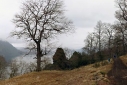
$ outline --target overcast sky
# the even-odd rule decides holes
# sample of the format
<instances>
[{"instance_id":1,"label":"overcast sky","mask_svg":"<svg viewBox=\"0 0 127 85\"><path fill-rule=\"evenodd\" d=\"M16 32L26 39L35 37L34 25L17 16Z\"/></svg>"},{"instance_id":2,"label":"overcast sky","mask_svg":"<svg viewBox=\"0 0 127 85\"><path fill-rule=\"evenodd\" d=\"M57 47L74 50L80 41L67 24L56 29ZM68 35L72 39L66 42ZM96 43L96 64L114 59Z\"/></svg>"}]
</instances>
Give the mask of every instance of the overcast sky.
<instances>
[{"instance_id":1,"label":"overcast sky","mask_svg":"<svg viewBox=\"0 0 127 85\"><path fill-rule=\"evenodd\" d=\"M101 20L102 22L113 23L115 20L114 14L116 9L115 5L114 0L62 0L64 1L65 9L66 10L65 14L68 19L72 20L75 27L76 28L75 33L71 34L64 34L60 36L57 38L58 44L58 46L67 47L71 49L81 49L84 45L84 40L88 33L88 32L92 32L94 27L96 26L97 22L97 21ZM18 40L15 38L11 38L9 37L9 33L15 29L15 25L12 22L12 20L15 14L18 13L19 13L20 9L21 3L23 0L0 0L0 39L5 40L9 42L15 46L16 47L25 47L25 42L22 40Z\"/></svg>"}]
</instances>

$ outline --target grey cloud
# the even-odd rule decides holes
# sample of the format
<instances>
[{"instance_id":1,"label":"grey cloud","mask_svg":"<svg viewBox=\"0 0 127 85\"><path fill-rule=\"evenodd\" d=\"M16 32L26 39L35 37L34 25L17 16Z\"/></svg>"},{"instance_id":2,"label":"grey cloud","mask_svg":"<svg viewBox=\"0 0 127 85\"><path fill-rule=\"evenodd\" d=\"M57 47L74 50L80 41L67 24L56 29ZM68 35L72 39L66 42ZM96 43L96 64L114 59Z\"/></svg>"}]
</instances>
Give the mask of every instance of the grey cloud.
<instances>
[{"instance_id":1,"label":"grey cloud","mask_svg":"<svg viewBox=\"0 0 127 85\"><path fill-rule=\"evenodd\" d=\"M69 18L70 19L72 20L77 27L81 27L85 28L92 27L94 26L96 22L100 20L105 21L113 22L115 18L114 19L114 14L115 10L114 1L112 0L100 0L94 1L96 0L68 0L70 1L65 0L66 4L67 2L66 6L66 10L67 8L66 14Z\"/></svg>"},{"instance_id":2,"label":"grey cloud","mask_svg":"<svg viewBox=\"0 0 127 85\"><path fill-rule=\"evenodd\" d=\"M63 0L65 4L65 11L65 15L66 15L68 19L72 20L74 24L76 29L76 33L75 33L71 35L62 35L58 37L59 39L59 45L61 45L62 43L63 46L75 49L75 48L77 49L83 47L84 43L85 42L83 42L88 32L94 31L93 30L93 29L96 25L97 21L101 20L102 22L106 22L113 23L115 19L114 17L114 13L116 9L115 8L114 4L114 0ZM16 13L19 13L19 8L21 4L20 2L23 0L13 0L13 2L10 0L0 0L0 6L1 6L2 3L2 8L0 7L0 39L5 40L6 40L16 46L20 46L24 45L25 42L22 40L17 40L16 38L12 38L8 37L10 32L15 29L15 27L13 23L12 24L12 19ZM6 2L8 3L5 3Z\"/></svg>"}]
</instances>

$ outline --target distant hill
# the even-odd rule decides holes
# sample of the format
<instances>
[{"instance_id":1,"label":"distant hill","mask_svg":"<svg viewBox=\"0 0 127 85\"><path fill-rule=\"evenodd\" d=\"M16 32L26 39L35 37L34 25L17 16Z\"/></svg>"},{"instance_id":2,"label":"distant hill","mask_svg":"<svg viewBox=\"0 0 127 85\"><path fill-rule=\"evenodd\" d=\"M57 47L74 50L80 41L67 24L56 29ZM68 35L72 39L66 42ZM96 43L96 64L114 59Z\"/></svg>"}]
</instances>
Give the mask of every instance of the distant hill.
<instances>
[{"instance_id":1,"label":"distant hill","mask_svg":"<svg viewBox=\"0 0 127 85\"><path fill-rule=\"evenodd\" d=\"M21 55L21 51L17 50L14 46L9 43L10 42L0 40L0 55L4 57L6 61L9 61L14 58L20 55Z\"/></svg>"}]
</instances>

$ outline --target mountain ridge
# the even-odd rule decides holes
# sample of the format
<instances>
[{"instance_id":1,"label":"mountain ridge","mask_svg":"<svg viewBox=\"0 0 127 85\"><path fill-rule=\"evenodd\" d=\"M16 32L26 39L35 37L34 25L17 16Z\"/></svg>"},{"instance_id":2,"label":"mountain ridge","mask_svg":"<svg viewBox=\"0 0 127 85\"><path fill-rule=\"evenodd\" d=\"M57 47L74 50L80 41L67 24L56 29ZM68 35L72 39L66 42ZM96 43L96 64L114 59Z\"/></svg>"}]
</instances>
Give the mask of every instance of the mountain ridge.
<instances>
[{"instance_id":1,"label":"mountain ridge","mask_svg":"<svg viewBox=\"0 0 127 85\"><path fill-rule=\"evenodd\" d=\"M20 51L11 44L10 43L6 41L0 40L0 55L4 57L6 61L9 61L18 56L22 54L22 52Z\"/></svg>"}]
</instances>

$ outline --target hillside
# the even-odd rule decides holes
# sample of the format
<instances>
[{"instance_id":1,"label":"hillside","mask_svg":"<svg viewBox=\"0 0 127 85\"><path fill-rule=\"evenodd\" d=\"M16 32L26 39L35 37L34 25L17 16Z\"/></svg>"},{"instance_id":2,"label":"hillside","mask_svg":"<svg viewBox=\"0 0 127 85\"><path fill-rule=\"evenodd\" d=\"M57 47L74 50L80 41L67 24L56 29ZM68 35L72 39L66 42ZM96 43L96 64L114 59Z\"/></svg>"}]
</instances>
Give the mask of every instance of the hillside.
<instances>
[{"instance_id":1,"label":"hillside","mask_svg":"<svg viewBox=\"0 0 127 85\"><path fill-rule=\"evenodd\" d=\"M127 54L126 56L122 56L119 58L115 58L113 63L113 60L109 63L106 61L101 62L94 64L89 65L78 68L73 70L59 71L53 70L55 71L48 71L34 72L22 75L23 76L18 76L13 78L2 81L0 81L0 85L126 85L127 81L127 72L126 74L127 68ZM106 65L97 67L96 68L94 67L99 65L97 64L103 64L101 63L106 63Z\"/></svg>"},{"instance_id":2,"label":"hillside","mask_svg":"<svg viewBox=\"0 0 127 85\"><path fill-rule=\"evenodd\" d=\"M22 76L15 77L11 79L3 81L0 82L0 85L96 85L96 83L99 83L99 85L109 85L109 81L107 75L106 75L109 70L111 69L112 65L112 63L108 63L107 65L98 67L99 68L92 67L96 64L93 64L86 66L81 67L73 70L65 71L44 71L37 73L39 72L34 72L22 75Z\"/></svg>"},{"instance_id":3,"label":"hillside","mask_svg":"<svg viewBox=\"0 0 127 85\"><path fill-rule=\"evenodd\" d=\"M18 50L8 42L0 40L0 55L4 57L6 60L7 61L11 60L11 59L20 55L21 55L21 52Z\"/></svg>"}]
</instances>

